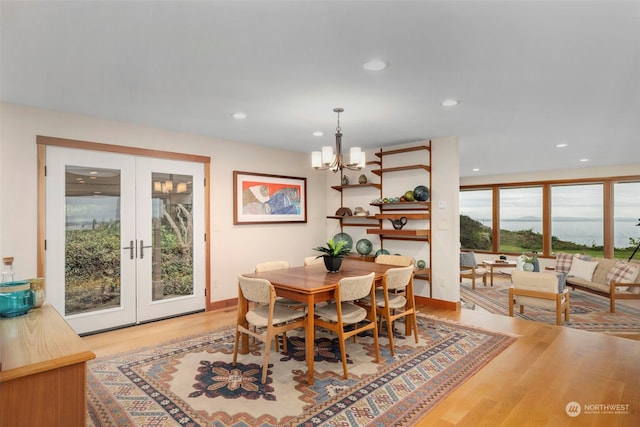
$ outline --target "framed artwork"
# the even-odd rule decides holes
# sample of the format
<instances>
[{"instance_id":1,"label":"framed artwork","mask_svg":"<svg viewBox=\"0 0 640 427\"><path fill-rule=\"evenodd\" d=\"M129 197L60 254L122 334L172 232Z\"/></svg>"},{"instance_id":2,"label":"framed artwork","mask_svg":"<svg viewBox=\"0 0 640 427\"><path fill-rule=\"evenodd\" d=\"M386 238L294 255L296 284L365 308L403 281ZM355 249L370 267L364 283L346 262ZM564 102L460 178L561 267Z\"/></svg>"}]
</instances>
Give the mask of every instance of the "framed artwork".
<instances>
[{"instance_id":1,"label":"framed artwork","mask_svg":"<svg viewBox=\"0 0 640 427\"><path fill-rule=\"evenodd\" d=\"M306 195L306 178L233 171L234 191L234 224L284 223L307 222Z\"/></svg>"}]
</instances>

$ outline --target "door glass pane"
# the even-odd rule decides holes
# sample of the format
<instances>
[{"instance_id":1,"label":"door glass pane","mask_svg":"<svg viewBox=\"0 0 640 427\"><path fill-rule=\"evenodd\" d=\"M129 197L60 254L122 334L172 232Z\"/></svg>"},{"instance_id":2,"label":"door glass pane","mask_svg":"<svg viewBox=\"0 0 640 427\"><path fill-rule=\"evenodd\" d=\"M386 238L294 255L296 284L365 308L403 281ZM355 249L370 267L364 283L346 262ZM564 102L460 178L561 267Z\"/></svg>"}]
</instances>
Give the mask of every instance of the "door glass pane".
<instances>
[{"instance_id":1,"label":"door glass pane","mask_svg":"<svg viewBox=\"0 0 640 427\"><path fill-rule=\"evenodd\" d=\"M535 252L542 253L543 244L542 235L542 187L530 187L526 188L500 188L500 252L514 253L521 252Z\"/></svg>"},{"instance_id":2,"label":"door glass pane","mask_svg":"<svg viewBox=\"0 0 640 427\"><path fill-rule=\"evenodd\" d=\"M640 259L640 218L638 218L640 206L640 182L619 182L614 184L614 254L615 258L628 260L632 255L634 260Z\"/></svg>"},{"instance_id":3,"label":"door glass pane","mask_svg":"<svg viewBox=\"0 0 640 427\"><path fill-rule=\"evenodd\" d=\"M120 170L72 166L65 166L65 314L69 315L100 310L120 306Z\"/></svg>"},{"instance_id":4,"label":"door glass pane","mask_svg":"<svg viewBox=\"0 0 640 427\"><path fill-rule=\"evenodd\" d=\"M193 295L193 220L192 211L193 207L192 176L184 175L159 173L153 172L152 177L152 242L150 250L152 250L152 301L188 295Z\"/></svg>"},{"instance_id":5,"label":"door glass pane","mask_svg":"<svg viewBox=\"0 0 640 427\"><path fill-rule=\"evenodd\" d=\"M459 196L460 210L460 241L462 249L470 249L491 251L492 247L492 190L468 190L460 192Z\"/></svg>"},{"instance_id":6,"label":"door glass pane","mask_svg":"<svg viewBox=\"0 0 640 427\"><path fill-rule=\"evenodd\" d=\"M603 256L604 250L603 219L603 184L569 185L556 185L551 187L551 210L552 252L584 253L591 256Z\"/></svg>"}]
</instances>

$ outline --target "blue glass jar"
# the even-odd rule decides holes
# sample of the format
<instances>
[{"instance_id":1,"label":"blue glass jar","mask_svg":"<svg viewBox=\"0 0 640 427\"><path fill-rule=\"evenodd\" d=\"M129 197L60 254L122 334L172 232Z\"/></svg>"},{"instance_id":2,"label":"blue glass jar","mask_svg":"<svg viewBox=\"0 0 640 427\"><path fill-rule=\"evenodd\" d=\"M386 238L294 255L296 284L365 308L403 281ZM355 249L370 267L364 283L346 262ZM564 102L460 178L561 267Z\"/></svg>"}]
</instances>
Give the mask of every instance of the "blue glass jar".
<instances>
[{"instance_id":1,"label":"blue glass jar","mask_svg":"<svg viewBox=\"0 0 640 427\"><path fill-rule=\"evenodd\" d=\"M29 310L33 308L35 296L28 281L14 281L8 282L0 283L0 317L14 317L26 314Z\"/></svg>"}]
</instances>

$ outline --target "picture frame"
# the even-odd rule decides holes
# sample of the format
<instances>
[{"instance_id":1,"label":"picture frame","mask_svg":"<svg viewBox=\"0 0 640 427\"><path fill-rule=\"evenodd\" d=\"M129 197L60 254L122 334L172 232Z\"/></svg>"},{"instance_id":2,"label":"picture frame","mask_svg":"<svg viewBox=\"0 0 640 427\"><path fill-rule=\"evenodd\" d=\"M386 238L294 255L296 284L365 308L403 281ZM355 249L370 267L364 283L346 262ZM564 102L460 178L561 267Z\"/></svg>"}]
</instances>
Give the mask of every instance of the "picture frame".
<instances>
[{"instance_id":1,"label":"picture frame","mask_svg":"<svg viewBox=\"0 0 640 427\"><path fill-rule=\"evenodd\" d=\"M233 171L233 185L234 225L249 224L278 223L307 223L307 200L306 178L238 171Z\"/></svg>"}]
</instances>

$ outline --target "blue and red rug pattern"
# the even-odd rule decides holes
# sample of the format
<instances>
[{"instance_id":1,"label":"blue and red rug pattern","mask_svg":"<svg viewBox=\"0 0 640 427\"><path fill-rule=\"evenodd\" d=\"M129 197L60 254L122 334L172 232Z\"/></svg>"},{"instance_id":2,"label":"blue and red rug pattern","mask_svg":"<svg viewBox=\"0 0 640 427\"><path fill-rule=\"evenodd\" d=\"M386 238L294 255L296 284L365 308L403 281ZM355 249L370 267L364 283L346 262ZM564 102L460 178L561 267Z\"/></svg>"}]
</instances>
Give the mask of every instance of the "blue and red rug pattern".
<instances>
[{"instance_id":1,"label":"blue and red rug pattern","mask_svg":"<svg viewBox=\"0 0 640 427\"><path fill-rule=\"evenodd\" d=\"M89 363L87 403L89 426L259 426L380 425L411 426L447 395L512 343L516 338L497 333L421 316L419 320L420 341L417 345L412 338L396 340L396 357L391 356L385 338L380 337L381 363L375 364L372 337L359 336L356 343L348 341L349 379L342 378L342 367L336 337L318 330L315 354L315 383L309 387L304 359L304 336L288 333L288 352L271 352L266 383L261 384L262 364L262 344L252 344L249 354L238 356L237 366L232 366L234 330L230 327L126 353L100 358ZM399 323L396 330L404 330L404 325Z\"/></svg>"}]
</instances>

